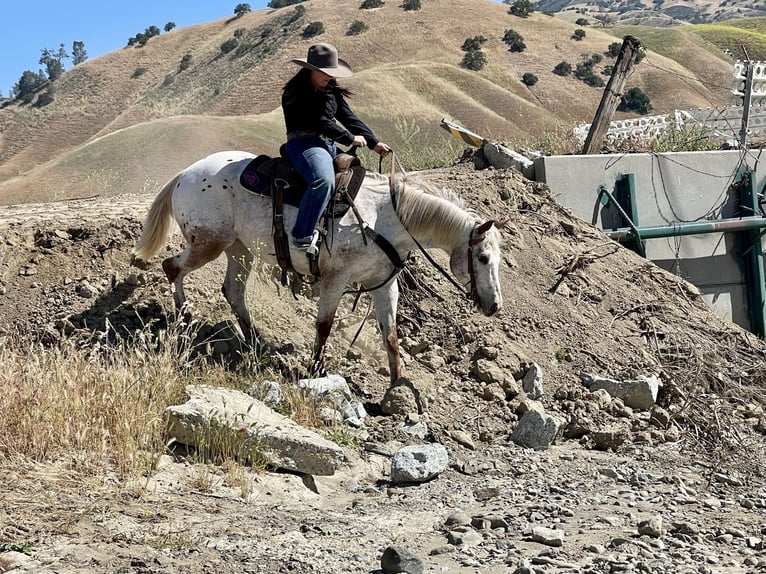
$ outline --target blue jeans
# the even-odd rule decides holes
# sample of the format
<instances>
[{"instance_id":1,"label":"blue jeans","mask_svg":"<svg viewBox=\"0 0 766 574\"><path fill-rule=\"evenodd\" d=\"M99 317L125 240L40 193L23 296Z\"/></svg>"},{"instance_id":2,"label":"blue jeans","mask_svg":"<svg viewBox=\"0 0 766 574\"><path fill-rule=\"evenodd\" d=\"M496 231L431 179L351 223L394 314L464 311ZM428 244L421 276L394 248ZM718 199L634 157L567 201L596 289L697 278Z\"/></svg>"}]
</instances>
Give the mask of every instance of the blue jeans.
<instances>
[{"instance_id":1,"label":"blue jeans","mask_svg":"<svg viewBox=\"0 0 766 574\"><path fill-rule=\"evenodd\" d=\"M286 152L294 168L307 183L308 187L301 201L298 217L292 232L293 237L300 238L312 235L315 228L334 191L335 179L333 160L337 153L337 149L333 141L318 136L316 137L301 137L290 140L286 143Z\"/></svg>"}]
</instances>

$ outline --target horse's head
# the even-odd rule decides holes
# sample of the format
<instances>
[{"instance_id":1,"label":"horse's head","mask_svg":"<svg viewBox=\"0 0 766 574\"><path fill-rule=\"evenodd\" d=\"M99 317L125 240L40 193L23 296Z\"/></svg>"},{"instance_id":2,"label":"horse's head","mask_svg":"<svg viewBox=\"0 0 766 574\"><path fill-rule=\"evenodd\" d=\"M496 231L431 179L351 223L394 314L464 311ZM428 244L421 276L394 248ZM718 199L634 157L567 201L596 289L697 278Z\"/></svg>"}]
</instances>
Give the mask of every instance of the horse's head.
<instances>
[{"instance_id":1,"label":"horse's head","mask_svg":"<svg viewBox=\"0 0 766 574\"><path fill-rule=\"evenodd\" d=\"M452 252L450 258L450 267L454 275L466 283L470 283L470 293L473 300L485 316L492 316L502 308L503 300L500 286L499 273L500 254L498 229L502 227L505 223L489 220L483 223L477 222L471 231L466 245L458 245Z\"/></svg>"}]
</instances>

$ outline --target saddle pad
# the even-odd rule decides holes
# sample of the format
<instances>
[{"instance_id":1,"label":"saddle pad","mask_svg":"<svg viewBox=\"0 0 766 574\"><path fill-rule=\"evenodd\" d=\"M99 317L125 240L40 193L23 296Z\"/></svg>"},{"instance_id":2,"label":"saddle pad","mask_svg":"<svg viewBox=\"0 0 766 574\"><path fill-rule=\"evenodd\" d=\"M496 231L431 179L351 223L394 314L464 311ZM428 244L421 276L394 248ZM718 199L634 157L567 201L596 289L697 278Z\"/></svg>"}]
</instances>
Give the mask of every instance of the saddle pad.
<instances>
[{"instance_id":1,"label":"saddle pad","mask_svg":"<svg viewBox=\"0 0 766 574\"><path fill-rule=\"evenodd\" d=\"M240 175L240 182L243 187L252 193L268 197L272 197L272 181L274 177L278 177L286 183L283 189L283 203L299 207L305 188L305 183L296 181L290 167L280 158L274 158L264 155L259 155L248 164ZM351 208L345 196L340 196L332 199L328 205L325 216L332 218L340 218ZM350 194L354 199L365 176L365 169L358 165L350 168L352 173L347 187Z\"/></svg>"},{"instance_id":2,"label":"saddle pad","mask_svg":"<svg viewBox=\"0 0 766 574\"><path fill-rule=\"evenodd\" d=\"M270 197L272 196L272 185L271 187L272 174L278 174L276 166L267 165L278 161L282 163L281 159L275 159L265 155L259 155L248 164L240 175L240 182L243 187L254 194ZM284 178L287 184L283 189L283 203L298 207L303 195L303 189L298 188L291 179Z\"/></svg>"}]
</instances>

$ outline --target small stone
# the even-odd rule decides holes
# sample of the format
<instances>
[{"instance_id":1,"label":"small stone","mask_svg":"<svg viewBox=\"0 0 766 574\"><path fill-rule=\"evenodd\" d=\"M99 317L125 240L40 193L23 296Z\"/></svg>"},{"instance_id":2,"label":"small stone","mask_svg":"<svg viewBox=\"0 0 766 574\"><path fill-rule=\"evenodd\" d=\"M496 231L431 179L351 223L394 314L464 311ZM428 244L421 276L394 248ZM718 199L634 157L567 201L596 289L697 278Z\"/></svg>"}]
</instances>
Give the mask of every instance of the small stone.
<instances>
[{"instance_id":1,"label":"small stone","mask_svg":"<svg viewBox=\"0 0 766 574\"><path fill-rule=\"evenodd\" d=\"M654 538L658 538L662 536L662 531L663 523L661 515L655 515L648 519L638 523L638 533L641 535L646 535Z\"/></svg>"},{"instance_id":2,"label":"small stone","mask_svg":"<svg viewBox=\"0 0 766 574\"><path fill-rule=\"evenodd\" d=\"M381 568L384 574L422 574L424 570L423 562L415 555L409 551L399 546L389 546L383 553L381 560Z\"/></svg>"},{"instance_id":3,"label":"small stone","mask_svg":"<svg viewBox=\"0 0 766 574\"><path fill-rule=\"evenodd\" d=\"M538 526L533 528L531 535L532 541L544 544L548 546L559 547L563 545L564 537L564 530L552 529Z\"/></svg>"}]
</instances>

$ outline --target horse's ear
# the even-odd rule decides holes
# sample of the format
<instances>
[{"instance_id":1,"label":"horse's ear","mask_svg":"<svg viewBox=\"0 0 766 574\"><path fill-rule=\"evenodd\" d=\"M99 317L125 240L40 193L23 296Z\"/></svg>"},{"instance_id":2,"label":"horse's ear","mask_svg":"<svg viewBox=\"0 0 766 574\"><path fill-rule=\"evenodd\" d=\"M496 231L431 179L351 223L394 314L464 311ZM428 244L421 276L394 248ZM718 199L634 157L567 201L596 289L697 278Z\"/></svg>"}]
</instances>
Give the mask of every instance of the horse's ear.
<instances>
[{"instance_id":1,"label":"horse's ear","mask_svg":"<svg viewBox=\"0 0 766 574\"><path fill-rule=\"evenodd\" d=\"M478 235L482 235L485 233L493 226L494 222L493 220L489 220L481 224L477 229L477 233Z\"/></svg>"}]
</instances>

